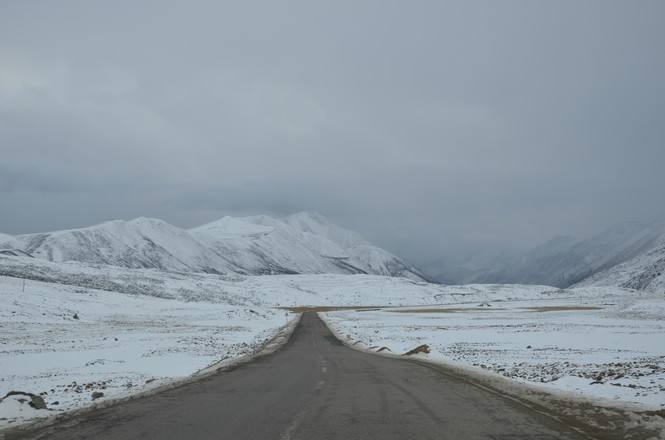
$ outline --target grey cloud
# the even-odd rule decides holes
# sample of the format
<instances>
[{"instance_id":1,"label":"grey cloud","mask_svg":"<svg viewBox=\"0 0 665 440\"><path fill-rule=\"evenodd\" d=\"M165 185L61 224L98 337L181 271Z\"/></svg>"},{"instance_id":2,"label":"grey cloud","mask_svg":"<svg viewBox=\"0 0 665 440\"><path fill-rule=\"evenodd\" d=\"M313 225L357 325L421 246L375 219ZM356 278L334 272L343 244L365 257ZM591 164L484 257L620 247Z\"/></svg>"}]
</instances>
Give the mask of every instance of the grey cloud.
<instances>
[{"instance_id":1,"label":"grey cloud","mask_svg":"<svg viewBox=\"0 0 665 440\"><path fill-rule=\"evenodd\" d=\"M0 7L0 231L14 233L79 226L116 217L157 216L186 227L226 214L283 213L304 209L316 209L415 262L472 248L530 246L561 233L586 234L619 221L665 217L662 200L665 129L665 7L662 2L570 1L358 2L135 2L67 1L37 5L10 1Z\"/></svg>"}]
</instances>

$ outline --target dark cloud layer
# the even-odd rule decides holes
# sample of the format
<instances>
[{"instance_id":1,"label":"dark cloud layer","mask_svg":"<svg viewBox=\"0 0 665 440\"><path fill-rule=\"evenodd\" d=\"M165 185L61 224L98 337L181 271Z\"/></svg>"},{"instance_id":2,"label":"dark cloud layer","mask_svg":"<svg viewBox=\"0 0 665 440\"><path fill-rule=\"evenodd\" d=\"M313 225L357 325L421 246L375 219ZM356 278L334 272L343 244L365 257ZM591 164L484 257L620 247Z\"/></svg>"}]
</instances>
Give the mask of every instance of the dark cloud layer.
<instances>
[{"instance_id":1,"label":"dark cloud layer","mask_svg":"<svg viewBox=\"0 0 665 440\"><path fill-rule=\"evenodd\" d=\"M575 1L261 2L81 1L52 2L6 1L0 5L0 232L20 233L80 226L112 218L156 216L186 227L227 214L282 213L304 209L317 210L415 261L477 247L527 247L559 233L585 234L621 220L665 218L665 43L665 4L660 1Z\"/></svg>"}]
</instances>

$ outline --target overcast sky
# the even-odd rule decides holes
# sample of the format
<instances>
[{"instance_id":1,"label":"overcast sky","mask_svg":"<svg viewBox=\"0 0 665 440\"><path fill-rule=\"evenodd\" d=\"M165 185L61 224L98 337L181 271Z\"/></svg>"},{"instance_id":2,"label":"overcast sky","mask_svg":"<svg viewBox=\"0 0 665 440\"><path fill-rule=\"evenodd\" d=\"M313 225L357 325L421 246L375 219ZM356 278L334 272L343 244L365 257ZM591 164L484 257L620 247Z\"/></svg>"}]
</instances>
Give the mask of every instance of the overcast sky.
<instances>
[{"instance_id":1,"label":"overcast sky","mask_svg":"<svg viewBox=\"0 0 665 440\"><path fill-rule=\"evenodd\" d=\"M226 2L216 1L4 1L0 2L0 232L21 233L77 227L115 218L158 217L185 228L227 215L315 210L414 261L471 248L528 247L561 233L584 235L620 221L665 218L665 1L378 1Z\"/></svg>"}]
</instances>

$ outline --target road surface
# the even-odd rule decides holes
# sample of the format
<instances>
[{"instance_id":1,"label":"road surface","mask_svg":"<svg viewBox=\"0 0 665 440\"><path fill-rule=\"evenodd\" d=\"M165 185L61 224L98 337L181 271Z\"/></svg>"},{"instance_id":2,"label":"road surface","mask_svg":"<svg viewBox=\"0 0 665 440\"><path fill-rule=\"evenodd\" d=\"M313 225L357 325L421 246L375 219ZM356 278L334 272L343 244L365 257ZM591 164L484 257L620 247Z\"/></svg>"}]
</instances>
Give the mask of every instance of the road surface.
<instances>
[{"instance_id":1,"label":"road surface","mask_svg":"<svg viewBox=\"0 0 665 440\"><path fill-rule=\"evenodd\" d=\"M583 438L560 423L510 400L416 363L362 353L342 345L315 314L306 312L288 344L272 355L266 356L231 371L225 372L161 393L99 410L74 420L14 438L83 439L105 440L150 439L234 439L243 440L338 439L342 440L443 439L459 440L470 439L574 439Z\"/></svg>"}]
</instances>

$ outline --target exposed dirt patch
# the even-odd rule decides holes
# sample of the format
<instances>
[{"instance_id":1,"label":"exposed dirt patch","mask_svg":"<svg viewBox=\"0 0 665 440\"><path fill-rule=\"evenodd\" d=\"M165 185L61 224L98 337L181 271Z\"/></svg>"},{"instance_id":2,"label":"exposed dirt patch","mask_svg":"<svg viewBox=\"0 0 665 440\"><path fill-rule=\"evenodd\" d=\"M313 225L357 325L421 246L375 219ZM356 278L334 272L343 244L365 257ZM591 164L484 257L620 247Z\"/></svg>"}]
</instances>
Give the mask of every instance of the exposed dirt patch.
<instances>
[{"instance_id":1,"label":"exposed dirt patch","mask_svg":"<svg viewBox=\"0 0 665 440\"><path fill-rule=\"evenodd\" d=\"M568 311L574 311L595 310L599 310L603 309L602 307L592 306L541 306L537 307L526 307L522 309L528 310L532 312L545 312Z\"/></svg>"},{"instance_id":2,"label":"exposed dirt patch","mask_svg":"<svg viewBox=\"0 0 665 440\"><path fill-rule=\"evenodd\" d=\"M348 310L363 311L377 310L387 307L385 306L362 306L359 305L355 306L305 306L283 307L279 307L279 309L286 310L290 311L294 313L321 312L327 312Z\"/></svg>"},{"instance_id":3,"label":"exposed dirt patch","mask_svg":"<svg viewBox=\"0 0 665 440\"><path fill-rule=\"evenodd\" d=\"M507 310L502 308L428 308L426 309L410 309L388 310L388 311L396 313L448 313L481 312L487 312L497 310Z\"/></svg>"},{"instance_id":4,"label":"exposed dirt patch","mask_svg":"<svg viewBox=\"0 0 665 440\"><path fill-rule=\"evenodd\" d=\"M424 344L423 344L403 354L403 356L408 356L420 353L424 353L426 354L430 353L430 349L428 345Z\"/></svg>"}]
</instances>

